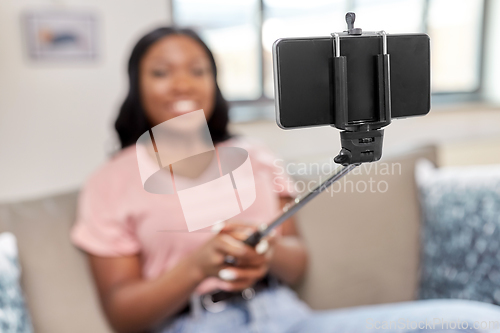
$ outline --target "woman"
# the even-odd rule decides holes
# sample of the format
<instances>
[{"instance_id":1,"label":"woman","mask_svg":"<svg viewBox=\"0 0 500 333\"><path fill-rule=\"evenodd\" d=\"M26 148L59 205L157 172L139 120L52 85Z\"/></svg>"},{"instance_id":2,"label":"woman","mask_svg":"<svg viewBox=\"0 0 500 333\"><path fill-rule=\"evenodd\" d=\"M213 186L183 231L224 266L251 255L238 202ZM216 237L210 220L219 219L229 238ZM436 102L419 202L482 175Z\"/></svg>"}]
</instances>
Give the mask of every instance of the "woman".
<instances>
[{"instance_id":1,"label":"woman","mask_svg":"<svg viewBox=\"0 0 500 333\"><path fill-rule=\"evenodd\" d=\"M136 332L162 326L163 321L187 315L185 309L192 293L205 294L218 290L240 291L252 286L269 272L285 283L295 283L302 275L306 265L306 250L298 235L293 220L286 221L281 230L282 238L272 242L272 248L262 255L233 237L244 238L247 227L233 223L217 235L205 232L187 232L177 196L146 193L142 187L136 160L135 144L139 136L154 126L182 114L199 109L204 111L215 147L238 146L246 149L250 156L256 185L257 197L255 203L236 218L258 224L272 220L290 197L288 192L277 193L277 183L273 181L272 155L262 146L230 135L227 130L228 107L216 83L216 67L212 53L193 31L168 28L160 28L144 36L134 48L129 63L130 90L115 124L123 149L87 182L80 199L78 220L72 232L72 242L87 252L104 310L112 326L119 332ZM254 302L264 298L264 293L279 295L285 303L297 302L297 309L286 314L299 319L305 308L288 290L281 286L257 292ZM194 178L210 165L212 157L207 157L199 163L180 165L179 171L185 178ZM225 255L237 257L238 267L228 267L222 263ZM190 145L189 138L177 141L177 145ZM232 328L226 318L224 328ZM182 231L159 232L166 229ZM249 320L241 317L242 324Z\"/></svg>"},{"instance_id":2,"label":"woman","mask_svg":"<svg viewBox=\"0 0 500 333\"><path fill-rule=\"evenodd\" d=\"M78 206L78 220L72 231L72 241L87 253L104 311L112 327L118 332L350 332L371 331L382 326L381 321L405 319L411 322L435 316L448 319L442 308L463 320L476 320L500 317L497 307L444 301L407 303L396 306L380 306L329 312L317 314L309 310L286 285L296 283L303 275L307 262L307 251L297 232L293 219L287 220L279 231L280 236L269 240L269 250L260 252L240 242L261 223L271 221L293 194L287 191L286 180L282 177L273 178L273 157L263 145L230 135L227 130L228 108L216 83L216 66L211 52L193 31L170 28L159 28L144 36L133 49L128 68L130 89L115 124L123 149L93 175L83 189ZM217 234L202 230L198 232L188 232L177 194L150 194L143 189L137 162L135 143L141 135L154 126L176 117L199 109L203 109L215 148L238 146L247 150L251 161L257 194L254 204L235 218L241 222L228 224ZM213 153L200 156L196 163L176 162L176 182L199 178L218 165ZM181 135L172 149L186 149L193 144L188 136ZM236 258L237 266L224 265L224 258L229 255ZM410 331L413 327L391 327L392 331Z\"/></svg>"}]
</instances>

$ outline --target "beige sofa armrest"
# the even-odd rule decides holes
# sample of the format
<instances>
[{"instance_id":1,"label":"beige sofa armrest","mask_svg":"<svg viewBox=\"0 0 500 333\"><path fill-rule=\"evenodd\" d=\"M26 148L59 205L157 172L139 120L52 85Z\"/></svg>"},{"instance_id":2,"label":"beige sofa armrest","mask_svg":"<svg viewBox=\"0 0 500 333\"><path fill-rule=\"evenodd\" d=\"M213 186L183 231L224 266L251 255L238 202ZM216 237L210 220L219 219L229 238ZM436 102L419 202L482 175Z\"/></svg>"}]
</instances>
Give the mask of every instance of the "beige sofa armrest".
<instances>
[{"instance_id":1,"label":"beige sofa armrest","mask_svg":"<svg viewBox=\"0 0 500 333\"><path fill-rule=\"evenodd\" d=\"M10 231L17 236L19 251L19 258L22 270L21 283L33 324L36 333L70 332L75 333L112 333L101 311L96 292L84 254L72 245L69 238L70 229L75 219L77 192L69 193L32 201L0 205L0 231Z\"/></svg>"}]
</instances>

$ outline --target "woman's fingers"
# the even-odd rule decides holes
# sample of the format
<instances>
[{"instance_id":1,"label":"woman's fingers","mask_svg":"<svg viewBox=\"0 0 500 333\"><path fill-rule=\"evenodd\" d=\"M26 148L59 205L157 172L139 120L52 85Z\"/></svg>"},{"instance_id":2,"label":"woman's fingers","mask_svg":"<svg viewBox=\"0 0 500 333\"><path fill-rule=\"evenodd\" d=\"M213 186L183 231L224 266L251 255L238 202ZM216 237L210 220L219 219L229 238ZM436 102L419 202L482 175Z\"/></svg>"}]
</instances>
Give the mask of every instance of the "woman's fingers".
<instances>
[{"instance_id":1,"label":"woman's fingers","mask_svg":"<svg viewBox=\"0 0 500 333\"><path fill-rule=\"evenodd\" d=\"M265 253L261 254L258 254L254 248L250 248L245 255L241 256L238 260L238 266L245 267L256 267L261 266L265 264L267 264L268 261L265 255Z\"/></svg>"},{"instance_id":2,"label":"woman's fingers","mask_svg":"<svg viewBox=\"0 0 500 333\"><path fill-rule=\"evenodd\" d=\"M242 282L248 280L256 281L264 276L267 272L267 266L260 266L255 268L246 268L230 267L220 270L218 275L222 280L230 282Z\"/></svg>"},{"instance_id":3,"label":"woman's fingers","mask_svg":"<svg viewBox=\"0 0 500 333\"><path fill-rule=\"evenodd\" d=\"M249 248L247 245L231 236L227 234L221 234L217 236L217 241L215 242L215 246L217 250L227 255L230 255L239 258L243 256L248 252Z\"/></svg>"},{"instance_id":4,"label":"woman's fingers","mask_svg":"<svg viewBox=\"0 0 500 333\"><path fill-rule=\"evenodd\" d=\"M267 239L263 239L256 245L255 250L257 254L261 255L267 252L270 246L270 244L268 240Z\"/></svg>"},{"instance_id":5,"label":"woman's fingers","mask_svg":"<svg viewBox=\"0 0 500 333\"><path fill-rule=\"evenodd\" d=\"M224 281L221 288L227 291L237 291L245 289L254 285L257 281L261 279L266 275L267 271L267 267L262 266L262 267L255 269L251 269L247 268L245 269L230 267L232 268L226 268L219 271L219 277Z\"/></svg>"},{"instance_id":6,"label":"woman's fingers","mask_svg":"<svg viewBox=\"0 0 500 333\"><path fill-rule=\"evenodd\" d=\"M229 256L234 257L236 261L236 265L240 267L251 267L256 268L263 265L267 265L266 258L262 255L257 254L254 248L245 244L243 241L235 238L232 233L221 232L214 237L202 247L193 253L194 261L203 273L207 276L217 276L218 272L224 265L225 258ZM231 230L241 230L241 227L235 225L225 229L228 231ZM244 227L248 230L252 231L252 229Z\"/></svg>"},{"instance_id":7,"label":"woman's fingers","mask_svg":"<svg viewBox=\"0 0 500 333\"><path fill-rule=\"evenodd\" d=\"M256 227L252 225L239 222L227 222L220 232L222 233L229 234L235 238L242 241L248 238L251 234L257 230L257 228Z\"/></svg>"},{"instance_id":8,"label":"woman's fingers","mask_svg":"<svg viewBox=\"0 0 500 333\"><path fill-rule=\"evenodd\" d=\"M257 226L238 222L233 222L229 223L226 223L220 232L219 237L224 236L225 244L220 245L219 250L225 254L235 257L238 266L248 266L257 267L268 263L270 258L270 253L272 253L272 248L275 243L276 238L275 236L275 232L272 232L258 243L255 247L245 245L242 241L257 230ZM247 251L240 251L234 249L232 245L236 245L237 242L245 247ZM225 237L233 237L231 239Z\"/></svg>"},{"instance_id":9,"label":"woman's fingers","mask_svg":"<svg viewBox=\"0 0 500 333\"><path fill-rule=\"evenodd\" d=\"M270 237L268 236L260 241L255 247L248 250L246 254L239 260L238 264L241 266L258 266L269 263L273 253L273 248L276 242L276 237L272 236Z\"/></svg>"}]
</instances>

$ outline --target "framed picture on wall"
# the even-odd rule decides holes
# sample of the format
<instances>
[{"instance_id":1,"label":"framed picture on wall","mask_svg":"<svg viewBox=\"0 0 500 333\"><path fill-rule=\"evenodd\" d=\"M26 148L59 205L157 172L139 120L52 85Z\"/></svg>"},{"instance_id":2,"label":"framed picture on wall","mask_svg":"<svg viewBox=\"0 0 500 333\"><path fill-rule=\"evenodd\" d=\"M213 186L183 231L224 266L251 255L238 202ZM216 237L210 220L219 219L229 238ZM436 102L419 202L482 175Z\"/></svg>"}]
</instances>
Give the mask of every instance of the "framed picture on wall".
<instances>
[{"instance_id":1,"label":"framed picture on wall","mask_svg":"<svg viewBox=\"0 0 500 333\"><path fill-rule=\"evenodd\" d=\"M40 10L27 12L23 14L23 24L28 53L30 58L34 60L95 60L98 55L97 30L97 18L95 13L75 11L44 11Z\"/></svg>"}]
</instances>

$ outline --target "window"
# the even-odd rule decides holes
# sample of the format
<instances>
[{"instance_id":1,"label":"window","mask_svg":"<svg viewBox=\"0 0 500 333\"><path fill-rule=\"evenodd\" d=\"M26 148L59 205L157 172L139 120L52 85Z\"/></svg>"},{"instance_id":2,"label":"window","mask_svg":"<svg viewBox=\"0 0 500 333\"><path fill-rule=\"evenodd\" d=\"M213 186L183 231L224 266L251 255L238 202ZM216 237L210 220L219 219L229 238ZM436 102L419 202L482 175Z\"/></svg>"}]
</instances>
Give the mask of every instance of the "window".
<instances>
[{"instance_id":1,"label":"window","mask_svg":"<svg viewBox=\"0 0 500 333\"><path fill-rule=\"evenodd\" d=\"M434 0L429 3L427 22L428 33L431 37L432 53L431 63L432 67L432 80L433 92L439 93L446 92L472 92L479 89L480 85L481 53L482 46L483 0L463 0L459 2L451 0Z\"/></svg>"},{"instance_id":2,"label":"window","mask_svg":"<svg viewBox=\"0 0 500 333\"><path fill-rule=\"evenodd\" d=\"M240 0L236 1L224 0L207 1L199 0L172 0L173 20L176 24L195 28L201 35L214 52L220 71L219 84L226 98L236 105L249 105L271 101L273 97L272 56L272 43L280 37L303 36L327 36L332 32L345 30L344 14L348 11L354 11L357 16L355 25L366 31L384 30L390 33L421 32L429 33L431 40L432 89L435 94L461 94L474 93L480 88L484 8L484 0L275 0Z\"/></svg>"},{"instance_id":3,"label":"window","mask_svg":"<svg viewBox=\"0 0 500 333\"><path fill-rule=\"evenodd\" d=\"M199 32L204 41L208 44L214 55L218 66L218 82L225 97L229 100L257 100L261 95L259 48L260 39L257 19L258 13L258 0L240 0L236 1L224 0L205 1L201 0L173 0L174 22L179 25L191 27Z\"/></svg>"}]
</instances>

